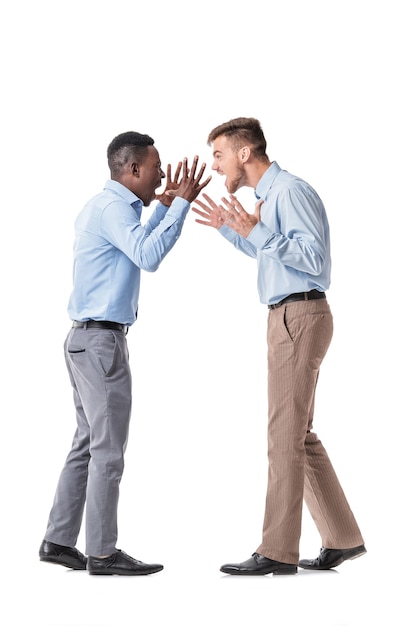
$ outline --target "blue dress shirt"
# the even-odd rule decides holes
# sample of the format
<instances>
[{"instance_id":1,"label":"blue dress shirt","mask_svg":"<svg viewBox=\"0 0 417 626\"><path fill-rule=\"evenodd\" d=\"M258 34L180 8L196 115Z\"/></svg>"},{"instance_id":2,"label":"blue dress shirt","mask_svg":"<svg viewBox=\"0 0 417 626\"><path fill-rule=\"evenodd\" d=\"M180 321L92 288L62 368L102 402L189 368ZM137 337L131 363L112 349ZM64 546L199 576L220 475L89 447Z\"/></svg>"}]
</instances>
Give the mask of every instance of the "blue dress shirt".
<instances>
[{"instance_id":1,"label":"blue dress shirt","mask_svg":"<svg viewBox=\"0 0 417 626\"><path fill-rule=\"evenodd\" d=\"M148 222L142 226L141 221L143 202L125 186L114 180L107 180L104 190L89 201L76 219L75 232L73 276L73 290L70 297L68 308L69 317L73 320L84 321L88 319L113 321L131 326L136 321L139 296L141 269L151 272L155 271L163 259L179 238L190 204L182 198L176 197L169 208L158 203Z\"/></svg>"},{"instance_id":2,"label":"blue dress shirt","mask_svg":"<svg viewBox=\"0 0 417 626\"><path fill-rule=\"evenodd\" d=\"M321 291L327 290L330 284L331 261L329 227L325 209L321 200L313 188L303 180L282 169L273 161L260 180L255 190L256 197L264 201L261 208L261 219L245 239L227 226L220 227L220 233L240 250L251 257L257 258L258 268L258 289L260 301L265 304L277 303L292 293L304 292L314 289Z\"/></svg>"}]
</instances>

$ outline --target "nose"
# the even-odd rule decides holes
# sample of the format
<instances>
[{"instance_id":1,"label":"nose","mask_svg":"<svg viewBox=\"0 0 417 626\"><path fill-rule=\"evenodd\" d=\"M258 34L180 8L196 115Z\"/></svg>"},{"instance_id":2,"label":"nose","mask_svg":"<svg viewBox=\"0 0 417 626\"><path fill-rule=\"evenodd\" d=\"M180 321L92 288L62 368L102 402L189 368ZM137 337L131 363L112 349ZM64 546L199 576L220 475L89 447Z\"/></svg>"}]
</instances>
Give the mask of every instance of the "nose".
<instances>
[{"instance_id":1,"label":"nose","mask_svg":"<svg viewBox=\"0 0 417 626\"><path fill-rule=\"evenodd\" d=\"M213 163L211 169L214 171L218 171L219 168L216 162L217 161L213 161Z\"/></svg>"},{"instance_id":2,"label":"nose","mask_svg":"<svg viewBox=\"0 0 417 626\"><path fill-rule=\"evenodd\" d=\"M167 178L166 177L166 176L165 172L161 169L160 170L160 175L161 179Z\"/></svg>"}]
</instances>

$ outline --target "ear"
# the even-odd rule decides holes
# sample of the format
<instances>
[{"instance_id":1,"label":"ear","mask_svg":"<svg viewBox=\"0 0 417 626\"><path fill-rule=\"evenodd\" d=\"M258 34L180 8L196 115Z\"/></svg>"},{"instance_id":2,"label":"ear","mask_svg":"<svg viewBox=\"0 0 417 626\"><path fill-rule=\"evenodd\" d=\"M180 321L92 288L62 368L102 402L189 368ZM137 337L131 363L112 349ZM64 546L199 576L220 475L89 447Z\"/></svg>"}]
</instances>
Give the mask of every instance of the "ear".
<instances>
[{"instance_id":1,"label":"ear","mask_svg":"<svg viewBox=\"0 0 417 626\"><path fill-rule=\"evenodd\" d=\"M130 171L132 175L138 178L140 177L140 168L137 162L132 162L130 165Z\"/></svg>"},{"instance_id":2,"label":"ear","mask_svg":"<svg viewBox=\"0 0 417 626\"><path fill-rule=\"evenodd\" d=\"M243 146L239 151L238 155L239 159L242 164L247 162L249 160L251 153L251 151L249 147L247 146Z\"/></svg>"}]
</instances>

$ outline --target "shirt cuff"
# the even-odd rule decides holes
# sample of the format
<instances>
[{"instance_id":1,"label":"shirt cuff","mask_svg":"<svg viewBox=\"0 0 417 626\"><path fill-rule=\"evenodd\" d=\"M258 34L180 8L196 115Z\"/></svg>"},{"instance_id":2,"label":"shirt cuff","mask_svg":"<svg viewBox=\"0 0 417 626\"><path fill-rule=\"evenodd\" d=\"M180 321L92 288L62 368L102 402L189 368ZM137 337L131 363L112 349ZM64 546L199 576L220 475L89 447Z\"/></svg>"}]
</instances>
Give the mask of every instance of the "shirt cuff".
<instances>
[{"instance_id":1,"label":"shirt cuff","mask_svg":"<svg viewBox=\"0 0 417 626\"><path fill-rule=\"evenodd\" d=\"M171 205L168 209L167 214L177 219L184 217L184 214L187 213L190 207L190 203L183 198L176 196Z\"/></svg>"},{"instance_id":2,"label":"shirt cuff","mask_svg":"<svg viewBox=\"0 0 417 626\"><path fill-rule=\"evenodd\" d=\"M258 249L262 249L267 242L273 234L271 230L261 221L256 224L247 237L247 240Z\"/></svg>"}]
</instances>

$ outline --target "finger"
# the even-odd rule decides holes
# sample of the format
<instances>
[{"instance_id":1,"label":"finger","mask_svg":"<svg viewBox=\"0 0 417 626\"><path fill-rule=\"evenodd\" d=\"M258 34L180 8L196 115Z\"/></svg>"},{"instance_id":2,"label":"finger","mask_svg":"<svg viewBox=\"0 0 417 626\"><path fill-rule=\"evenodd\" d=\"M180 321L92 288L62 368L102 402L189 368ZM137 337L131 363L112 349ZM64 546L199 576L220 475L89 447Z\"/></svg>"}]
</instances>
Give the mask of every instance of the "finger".
<instances>
[{"instance_id":1,"label":"finger","mask_svg":"<svg viewBox=\"0 0 417 626\"><path fill-rule=\"evenodd\" d=\"M197 199L196 199L193 201L197 204L208 213L210 214L212 213L212 209L199 200Z\"/></svg>"},{"instance_id":2,"label":"finger","mask_svg":"<svg viewBox=\"0 0 417 626\"><path fill-rule=\"evenodd\" d=\"M247 213L242 205L234 195L230 195L230 203L236 211L242 213L247 214Z\"/></svg>"},{"instance_id":3,"label":"finger","mask_svg":"<svg viewBox=\"0 0 417 626\"><path fill-rule=\"evenodd\" d=\"M218 208L219 215L226 224L230 224L234 222L236 218L231 212L223 207L223 206L219 205Z\"/></svg>"},{"instance_id":4,"label":"finger","mask_svg":"<svg viewBox=\"0 0 417 626\"><path fill-rule=\"evenodd\" d=\"M184 157L184 158L181 165L182 165L182 179L180 180L184 180L188 175L188 161L187 157Z\"/></svg>"},{"instance_id":5,"label":"finger","mask_svg":"<svg viewBox=\"0 0 417 626\"><path fill-rule=\"evenodd\" d=\"M197 219L196 218L195 222L201 224L205 226L212 226L212 224L210 222Z\"/></svg>"},{"instance_id":6,"label":"finger","mask_svg":"<svg viewBox=\"0 0 417 626\"><path fill-rule=\"evenodd\" d=\"M202 196L213 210L218 208L218 206L210 196L209 196L205 193L203 193ZM194 201L200 203L199 199Z\"/></svg>"},{"instance_id":7,"label":"finger","mask_svg":"<svg viewBox=\"0 0 417 626\"><path fill-rule=\"evenodd\" d=\"M228 210L235 210L234 206L227 198L223 197L222 196L221 200L228 208Z\"/></svg>"},{"instance_id":8,"label":"finger","mask_svg":"<svg viewBox=\"0 0 417 626\"><path fill-rule=\"evenodd\" d=\"M167 164L167 170L166 175L167 179L167 183L170 183L171 181L171 163Z\"/></svg>"},{"instance_id":9,"label":"finger","mask_svg":"<svg viewBox=\"0 0 417 626\"><path fill-rule=\"evenodd\" d=\"M180 160L177 165L177 167L175 173L173 182L177 185L178 181L182 168L183 164Z\"/></svg>"},{"instance_id":10,"label":"finger","mask_svg":"<svg viewBox=\"0 0 417 626\"><path fill-rule=\"evenodd\" d=\"M189 174L192 179L194 180L196 170L199 157L196 155L194 157L190 172ZM201 179L201 176L200 177ZM198 179L197 180L198 182Z\"/></svg>"},{"instance_id":11,"label":"finger","mask_svg":"<svg viewBox=\"0 0 417 626\"><path fill-rule=\"evenodd\" d=\"M226 207L222 205L218 205L219 212L227 225L233 224L237 224L241 222L242 218L241 214L237 211L233 204L226 198L222 197L221 200Z\"/></svg>"},{"instance_id":12,"label":"finger","mask_svg":"<svg viewBox=\"0 0 417 626\"><path fill-rule=\"evenodd\" d=\"M211 181L212 177L211 174L205 181L198 186L198 192L202 191L200 190L207 186L207 184ZM201 176L199 176L197 180L198 181L200 180ZM201 173L202 176L204 169ZM204 166L205 168L205 163Z\"/></svg>"},{"instance_id":13,"label":"finger","mask_svg":"<svg viewBox=\"0 0 417 626\"><path fill-rule=\"evenodd\" d=\"M210 216L206 213L200 210L195 207L192 207L192 211L201 216L202 217L208 217Z\"/></svg>"},{"instance_id":14,"label":"finger","mask_svg":"<svg viewBox=\"0 0 417 626\"><path fill-rule=\"evenodd\" d=\"M237 217L239 216L239 213L233 203L231 202L226 198L222 197L221 200L227 207L229 215L230 218L230 216Z\"/></svg>"},{"instance_id":15,"label":"finger","mask_svg":"<svg viewBox=\"0 0 417 626\"><path fill-rule=\"evenodd\" d=\"M194 172L193 176L195 177L194 179L196 183L199 183L203 175L206 168L206 163L202 163L201 167L200 168L199 172L196 177ZM206 185L208 181L207 181L202 185L204 186ZM196 157L197 159L199 158L197 157Z\"/></svg>"}]
</instances>

